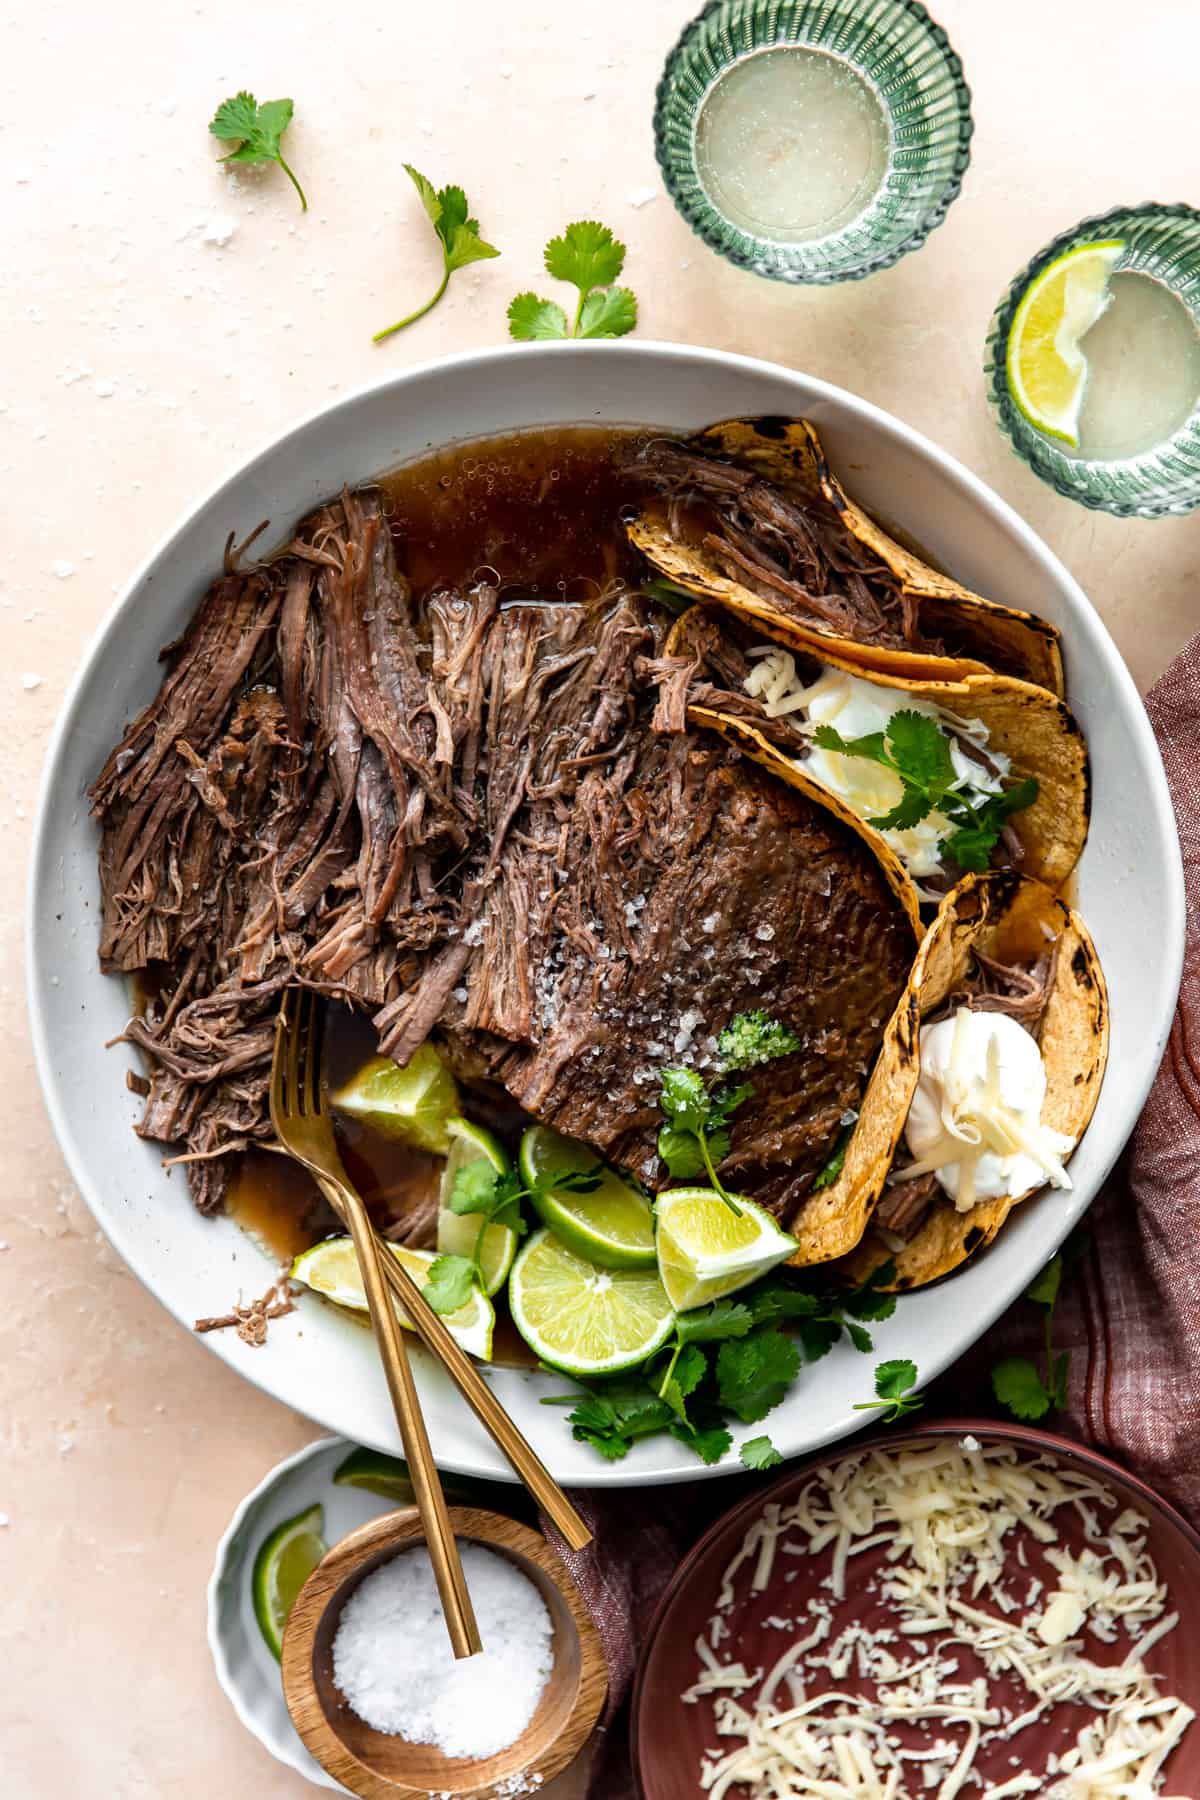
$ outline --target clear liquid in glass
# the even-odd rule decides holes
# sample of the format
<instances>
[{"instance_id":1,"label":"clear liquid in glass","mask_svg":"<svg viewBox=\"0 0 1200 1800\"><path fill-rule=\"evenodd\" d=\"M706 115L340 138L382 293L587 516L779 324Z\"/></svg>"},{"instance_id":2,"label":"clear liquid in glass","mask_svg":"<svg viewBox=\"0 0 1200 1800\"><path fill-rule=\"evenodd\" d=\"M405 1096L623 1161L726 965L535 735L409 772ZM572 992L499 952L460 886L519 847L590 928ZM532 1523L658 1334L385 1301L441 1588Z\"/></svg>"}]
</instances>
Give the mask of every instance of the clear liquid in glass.
<instances>
[{"instance_id":1,"label":"clear liquid in glass","mask_svg":"<svg viewBox=\"0 0 1200 1800\"><path fill-rule=\"evenodd\" d=\"M886 177L891 133L885 109L873 87L846 61L827 52L790 46L751 53L733 64L718 79L702 104L696 126L696 165L701 183L713 207L744 233L775 243L798 243L833 235L865 211Z\"/></svg>"},{"instance_id":2,"label":"clear liquid in glass","mask_svg":"<svg viewBox=\"0 0 1200 1800\"><path fill-rule=\"evenodd\" d=\"M1162 282L1138 271L1118 271L1111 280L1109 305L1080 342L1089 367L1079 423L1079 458L1108 461L1130 459L1165 443L1192 415L1200 398L1200 334L1185 304Z\"/></svg>"}]
</instances>

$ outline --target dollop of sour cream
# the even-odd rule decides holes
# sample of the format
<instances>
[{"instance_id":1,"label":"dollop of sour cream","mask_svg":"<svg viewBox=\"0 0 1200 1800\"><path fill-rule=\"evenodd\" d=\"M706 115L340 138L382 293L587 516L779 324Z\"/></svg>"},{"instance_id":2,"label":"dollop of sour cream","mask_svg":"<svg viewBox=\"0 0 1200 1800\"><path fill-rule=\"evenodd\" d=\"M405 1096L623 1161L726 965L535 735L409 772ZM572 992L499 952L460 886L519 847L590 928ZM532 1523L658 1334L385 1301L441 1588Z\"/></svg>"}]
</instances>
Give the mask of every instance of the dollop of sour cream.
<instances>
[{"instance_id":1,"label":"dollop of sour cream","mask_svg":"<svg viewBox=\"0 0 1200 1800\"><path fill-rule=\"evenodd\" d=\"M797 673L793 656L784 650L771 649L752 653L757 660L744 685L747 692L761 701L769 718L802 713L811 725L831 724L845 739L884 731L895 711L915 711L940 723L951 717L931 702L875 684L833 668L824 668L817 681L805 687ZM903 785L896 773L868 760L813 746L804 760L804 771L840 798L862 818L880 817L893 808L902 797ZM913 827L880 833L916 880L937 874L941 868L940 844L953 828L942 812L934 811ZM999 752L988 752L996 774L966 755L957 739L947 738L959 790L969 799L1001 791L1011 760ZM953 718L956 728L981 748L987 745L988 731L981 721Z\"/></svg>"},{"instance_id":2,"label":"dollop of sour cream","mask_svg":"<svg viewBox=\"0 0 1200 1800\"><path fill-rule=\"evenodd\" d=\"M1008 1015L960 1007L952 1018L923 1027L920 1036L920 1075L904 1131L915 1162L903 1171L901 1180L932 1172L961 1213L980 1200L1022 1194L1045 1183L1062 1190L1073 1186L1061 1159L1074 1148L1075 1139L1041 1123L1047 1083L1041 1051L1035 1039Z\"/></svg>"}]
</instances>

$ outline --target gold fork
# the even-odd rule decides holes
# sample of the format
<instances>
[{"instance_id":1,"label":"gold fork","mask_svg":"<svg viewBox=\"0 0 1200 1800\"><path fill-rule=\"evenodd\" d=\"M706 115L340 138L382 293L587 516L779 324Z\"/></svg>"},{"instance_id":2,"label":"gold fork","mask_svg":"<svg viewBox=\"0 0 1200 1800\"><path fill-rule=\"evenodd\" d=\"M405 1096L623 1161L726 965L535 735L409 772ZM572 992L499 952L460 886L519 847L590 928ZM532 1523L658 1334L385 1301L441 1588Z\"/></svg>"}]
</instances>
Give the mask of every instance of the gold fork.
<instances>
[{"instance_id":1,"label":"gold fork","mask_svg":"<svg viewBox=\"0 0 1200 1800\"><path fill-rule=\"evenodd\" d=\"M404 1340L385 1277L385 1264L395 1260L380 1246L361 1198L346 1177L325 1104L320 1072L320 1041L315 996L308 990L286 990L277 1023L271 1079L270 1107L273 1126L283 1147L311 1173L325 1197L348 1226L363 1279L371 1322L381 1357L455 1657L474 1656L482 1646L447 1507L420 1406Z\"/></svg>"}]
</instances>

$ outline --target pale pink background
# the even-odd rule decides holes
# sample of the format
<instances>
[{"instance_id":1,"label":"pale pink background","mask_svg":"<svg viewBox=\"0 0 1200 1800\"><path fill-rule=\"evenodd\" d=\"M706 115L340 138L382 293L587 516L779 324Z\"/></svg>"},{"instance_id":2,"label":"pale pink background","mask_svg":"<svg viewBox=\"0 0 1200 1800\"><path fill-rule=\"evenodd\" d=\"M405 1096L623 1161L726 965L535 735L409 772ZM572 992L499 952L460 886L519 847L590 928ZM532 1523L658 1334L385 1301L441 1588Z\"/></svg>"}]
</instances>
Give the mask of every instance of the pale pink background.
<instances>
[{"instance_id":1,"label":"pale pink background","mask_svg":"<svg viewBox=\"0 0 1200 1800\"><path fill-rule=\"evenodd\" d=\"M975 99L974 161L950 218L919 254L869 282L805 293L727 269L692 237L658 187L650 134L651 98L665 52L694 7L684 0L614 0L549 8L539 0L313 4L311 0L119 0L104 6L69 0L56 8L11 5L0 23L0 481L6 501L0 552L0 829L9 876L3 888L0 1065L8 1158L0 1259L0 1510L0 1787L9 1800L181 1800L227 1792L294 1800L311 1790L244 1734L215 1685L204 1640L204 1589L214 1544L239 1496L312 1429L240 1381L162 1313L108 1250L67 1178L46 1124L29 1055L21 983L22 877L36 778L50 726L82 649L128 574L190 503L247 452L342 390L412 360L502 340L507 299L539 279L541 243L574 216L600 216L626 240L643 333L759 353L836 381L896 412L962 458L1022 511L1082 580L1145 686L1195 628L1198 523L1117 522L1059 501L1013 459L984 408L979 354L993 302L1011 275L1046 238L1093 210L1152 198L1200 201L1194 79L1200 23L1192 0L939 1L936 10L964 59ZM459 273L438 312L378 350L369 335L420 300L436 281L436 254L401 161L464 185L502 259ZM217 101L241 85L298 103L287 149L311 196L307 216L278 172L231 181L216 165L205 127Z\"/></svg>"}]
</instances>

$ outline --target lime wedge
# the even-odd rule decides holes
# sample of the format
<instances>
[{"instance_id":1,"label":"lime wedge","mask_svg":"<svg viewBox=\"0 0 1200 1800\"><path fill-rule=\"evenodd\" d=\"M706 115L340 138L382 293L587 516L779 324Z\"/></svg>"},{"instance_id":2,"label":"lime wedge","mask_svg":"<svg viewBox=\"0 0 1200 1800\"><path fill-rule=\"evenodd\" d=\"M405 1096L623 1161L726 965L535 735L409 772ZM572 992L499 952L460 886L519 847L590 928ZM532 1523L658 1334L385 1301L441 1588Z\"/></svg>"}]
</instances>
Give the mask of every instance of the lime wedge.
<instances>
[{"instance_id":1,"label":"lime wedge","mask_svg":"<svg viewBox=\"0 0 1200 1800\"><path fill-rule=\"evenodd\" d=\"M330 1100L335 1109L353 1117L382 1134L437 1154L446 1154L451 1146L446 1125L460 1110L457 1088L453 1077L432 1046L424 1043L403 1068L386 1056L374 1057Z\"/></svg>"},{"instance_id":2,"label":"lime wedge","mask_svg":"<svg viewBox=\"0 0 1200 1800\"><path fill-rule=\"evenodd\" d=\"M323 1509L319 1503L275 1527L259 1548L252 1571L252 1591L255 1614L264 1639L276 1658L281 1656L283 1632L292 1606L309 1575L325 1555L327 1547L323 1539Z\"/></svg>"},{"instance_id":3,"label":"lime wedge","mask_svg":"<svg viewBox=\"0 0 1200 1800\"><path fill-rule=\"evenodd\" d=\"M676 1188L659 1195L655 1204L659 1274L672 1304L679 1311L699 1307L748 1285L790 1256L798 1246L761 1207L737 1195L740 1216L735 1215L715 1190L704 1188Z\"/></svg>"},{"instance_id":4,"label":"lime wedge","mask_svg":"<svg viewBox=\"0 0 1200 1800\"><path fill-rule=\"evenodd\" d=\"M535 1233L517 1256L509 1281L509 1302L514 1323L524 1339L543 1362L579 1379L614 1373L643 1362L662 1346L673 1327L674 1311L654 1270L605 1270L578 1256L545 1228Z\"/></svg>"},{"instance_id":5,"label":"lime wedge","mask_svg":"<svg viewBox=\"0 0 1200 1800\"><path fill-rule=\"evenodd\" d=\"M1108 306L1110 277L1125 247L1123 240L1104 240L1073 247L1048 265L1027 287L1014 314L1006 351L1006 370L1009 389L1018 408L1037 430L1077 448L1079 419L1087 377L1087 361L1080 342Z\"/></svg>"},{"instance_id":6,"label":"lime wedge","mask_svg":"<svg viewBox=\"0 0 1200 1800\"><path fill-rule=\"evenodd\" d=\"M398 1506L415 1505L415 1492L405 1460L362 1448L356 1448L340 1463L332 1478L333 1484L367 1491L392 1501ZM442 1485L450 1504L478 1505L485 1490L478 1483L441 1472Z\"/></svg>"},{"instance_id":7,"label":"lime wedge","mask_svg":"<svg viewBox=\"0 0 1200 1800\"><path fill-rule=\"evenodd\" d=\"M498 1140L487 1130L458 1116L447 1121L450 1146L440 1190L437 1241L439 1251L472 1257L479 1243L479 1257L486 1293L491 1297L502 1287L512 1265L518 1242L517 1232L507 1226L493 1223L487 1224L480 1239L483 1216L477 1213L457 1214L450 1209L449 1200L459 1171L473 1162L485 1161L499 1176L509 1173L512 1165Z\"/></svg>"},{"instance_id":8,"label":"lime wedge","mask_svg":"<svg viewBox=\"0 0 1200 1800\"><path fill-rule=\"evenodd\" d=\"M518 1153L522 1178L531 1192L532 1203L542 1220L568 1248L589 1261L607 1268L654 1268L655 1260L653 1214L646 1198L587 1145L539 1125L525 1131ZM599 1185L584 1193L553 1185L557 1177L575 1171L598 1171Z\"/></svg>"},{"instance_id":9,"label":"lime wedge","mask_svg":"<svg viewBox=\"0 0 1200 1800\"><path fill-rule=\"evenodd\" d=\"M357 1312L367 1311L365 1293L352 1241L349 1237L329 1238L297 1256L290 1271L291 1277L340 1305ZM467 1303L455 1313L444 1315L444 1322L463 1350L480 1360L491 1361L495 1314L491 1301L476 1287ZM423 1287L438 1253L392 1244L387 1247L419 1286ZM395 1310L402 1325L409 1326L409 1321L398 1303Z\"/></svg>"}]
</instances>

